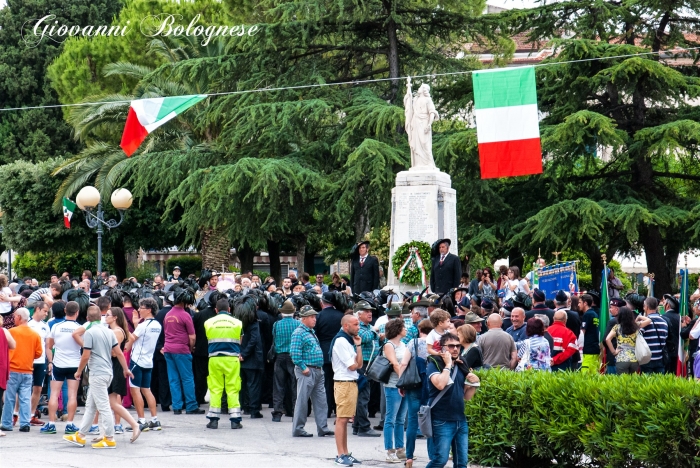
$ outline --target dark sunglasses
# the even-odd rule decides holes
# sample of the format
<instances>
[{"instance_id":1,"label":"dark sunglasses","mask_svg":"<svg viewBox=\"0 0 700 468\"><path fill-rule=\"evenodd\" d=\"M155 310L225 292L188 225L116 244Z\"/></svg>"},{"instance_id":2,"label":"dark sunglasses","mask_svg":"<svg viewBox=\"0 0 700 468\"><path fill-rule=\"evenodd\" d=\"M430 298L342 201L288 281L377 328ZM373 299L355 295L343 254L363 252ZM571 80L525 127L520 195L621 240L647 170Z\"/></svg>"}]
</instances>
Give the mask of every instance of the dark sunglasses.
<instances>
[{"instance_id":1,"label":"dark sunglasses","mask_svg":"<svg viewBox=\"0 0 700 468\"><path fill-rule=\"evenodd\" d=\"M443 347L449 349L459 349L460 345L458 344L448 344L443 346Z\"/></svg>"}]
</instances>

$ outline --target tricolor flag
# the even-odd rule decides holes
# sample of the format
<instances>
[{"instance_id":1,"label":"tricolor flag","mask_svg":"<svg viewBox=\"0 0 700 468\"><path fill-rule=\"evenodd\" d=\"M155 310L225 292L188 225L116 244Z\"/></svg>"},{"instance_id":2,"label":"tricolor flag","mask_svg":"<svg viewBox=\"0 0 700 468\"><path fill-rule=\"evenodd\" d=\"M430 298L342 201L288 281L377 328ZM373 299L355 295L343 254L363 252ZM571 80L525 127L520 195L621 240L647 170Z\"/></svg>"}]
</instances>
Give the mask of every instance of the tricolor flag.
<instances>
[{"instance_id":1,"label":"tricolor flag","mask_svg":"<svg viewBox=\"0 0 700 468\"><path fill-rule=\"evenodd\" d=\"M64 197L62 202L63 208L64 220L64 224L66 228L70 229L70 221L73 214L76 208L76 204L67 198Z\"/></svg>"},{"instance_id":2,"label":"tricolor flag","mask_svg":"<svg viewBox=\"0 0 700 468\"><path fill-rule=\"evenodd\" d=\"M679 324L679 337L678 350L676 375L679 376L686 377L687 371L685 364L685 345L684 341L680 336L680 330L682 327L683 317L689 315L689 290L688 269L681 270L680 307L679 313L681 318Z\"/></svg>"},{"instance_id":3,"label":"tricolor flag","mask_svg":"<svg viewBox=\"0 0 700 468\"><path fill-rule=\"evenodd\" d=\"M534 67L519 67L517 68L473 71L474 104L482 179L528 175L543 173Z\"/></svg>"},{"instance_id":4,"label":"tricolor flag","mask_svg":"<svg viewBox=\"0 0 700 468\"><path fill-rule=\"evenodd\" d=\"M606 349L605 341L607 334L607 327L610 316L610 303L608 287L608 279L609 271L607 266L604 266L601 287L601 291L600 314L599 321L600 343L603 344L603 349ZM600 369L600 373L606 373L606 369L607 361L606 363L607 352L602 352L602 365Z\"/></svg>"},{"instance_id":5,"label":"tricolor flag","mask_svg":"<svg viewBox=\"0 0 700 468\"><path fill-rule=\"evenodd\" d=\"M184 96L132 100L120 145L129 158L145 139L148 134L194 105L207 97L207 95L188 95Z\"/></svg>"}]
</instances>

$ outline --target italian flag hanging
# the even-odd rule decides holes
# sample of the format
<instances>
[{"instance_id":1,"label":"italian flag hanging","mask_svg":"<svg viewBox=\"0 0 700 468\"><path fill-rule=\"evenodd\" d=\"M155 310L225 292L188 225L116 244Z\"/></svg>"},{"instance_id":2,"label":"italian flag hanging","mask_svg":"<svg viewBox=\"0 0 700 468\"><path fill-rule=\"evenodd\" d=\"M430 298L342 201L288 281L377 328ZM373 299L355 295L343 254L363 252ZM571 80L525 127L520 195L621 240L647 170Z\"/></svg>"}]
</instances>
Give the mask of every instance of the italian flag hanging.
<instances>
[{"instance_id":1,"label":"italian flag hanging","mask_svg":"<svg viewBox=\"0 0 700 468\"><path fill-rule=\"evenodd\" d=\"M131 102L120 146L129 158L145 139L148 134L194 105L207 97L206 95L188 95L182 96L135 100Z\"/></svg>"},{"instance_id":2,"label":"italian flag hanging","mask_svg":"<svg viewBox=\"0 0 700 468\"><path fill-rule=\"evenodd\" d=\"M679 323L679 332L678 354L676 357L676 375L682 377L687 377L687 369L685 363L685 355L686 351L685 340L680 335L680 331L682 327L682 318L689 315L689 288L688 269L681 269L681 275L680 302L680 310L676 312L680 314L681 319Z\"/></svg>"},{"instance_id":3,"label":"italian flag hanging","mask_svg":"<svg viewBox=\"0 0 700 468\"><path fill-rule=\"evenodd\" d=\"M517 68L486 70L473 72L474 104L481 173L481 179L518 176L543 173L534 67L519 67Z\"/></svg>"},{"instance_id":4,"label":"italian flag hanging","mask_svg":"<svg viewBox=\"0 0 700 468\"><path fill-rule=\"evenodd\" d=\"M600 343L604 343L608 332L607 328L610 317L610 305L608 284L609 270L606 264L604 266L601 284L599 328L600 339ZM607 352L603 352L602 355L603 361L599 370L601 374L605 374L607 364L606 360L607 356Z\"/></svg>"},{"instance_id":5,"label":"italian flag hanging","mask_svg":"<svg viewBox=\"0 0 700 468\"><path fill-rule=\"evenodd\" d=\"M64 197L62 202L63 208L64 220L64 224L66 228L70 229L70 221L73 214L76 208L76 204L67 198Z\"/></svg>"}]
</instances>

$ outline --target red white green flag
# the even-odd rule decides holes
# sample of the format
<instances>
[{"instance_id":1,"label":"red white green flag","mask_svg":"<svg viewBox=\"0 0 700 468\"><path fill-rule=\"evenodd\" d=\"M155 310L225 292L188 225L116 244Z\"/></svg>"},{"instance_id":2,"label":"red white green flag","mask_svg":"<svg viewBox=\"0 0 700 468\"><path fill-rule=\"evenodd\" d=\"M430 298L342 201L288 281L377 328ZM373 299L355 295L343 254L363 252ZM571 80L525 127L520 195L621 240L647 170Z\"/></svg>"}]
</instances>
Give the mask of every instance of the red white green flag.
<instances>
[{"instance_id":1,"label":"red white green flag","mask_svg":"<svg viewBox=\"0 0 700 468\"><path fill-rule=\"evenodd\" d=\"M181 96L135 100L131 103L120 146L129 158L137 150L148 134L194 105L207 97L206 95L188 95Z\"/></svg>"},{"instance_id":2,"label":"red white green flag","mask_svg":"<svg viewBox=\"0 0 700 468\"><path fill-rule=\"evenodd\" d=\"M518 176L543 173L540 139L534 67L516 67L518 68L484 70L472 72L474 91L474 104L481 173L481 179Z\"/></svg>"},{"instance_id":3,"label":"red white green flag","mask_svg":"<svg viewBox=\"0 0 700 468\"><path fill-rule=\"evenodd\" d=\"M64 196L62 204L63 205L64 223L65 227L70 229L70 221L73 214L76 208L76 204Z\"/></svg>"}]
</instances>

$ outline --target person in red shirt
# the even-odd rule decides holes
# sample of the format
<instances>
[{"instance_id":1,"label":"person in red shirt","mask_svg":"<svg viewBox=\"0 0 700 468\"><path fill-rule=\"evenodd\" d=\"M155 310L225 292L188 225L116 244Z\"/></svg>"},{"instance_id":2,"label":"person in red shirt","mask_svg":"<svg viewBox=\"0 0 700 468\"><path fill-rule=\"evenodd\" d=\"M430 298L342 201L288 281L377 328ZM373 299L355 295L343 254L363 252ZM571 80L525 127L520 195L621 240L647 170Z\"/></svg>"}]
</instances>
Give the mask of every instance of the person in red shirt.
<instances>
[{"instance_id":1,"label":"person in red shirt","mask_svg":"<svg viewBox=\"0 0 700 468\"><path fill-rule=\"evenodd\" d=\"M566 327L567 315L565 310L557 310L554 314L553 323L547 330L551 336L553 341L553 345L551 363L552 371L563 370L571 370L571 358L578 350L577 339L573 333Z\"/></svg>"}]
</instances>

